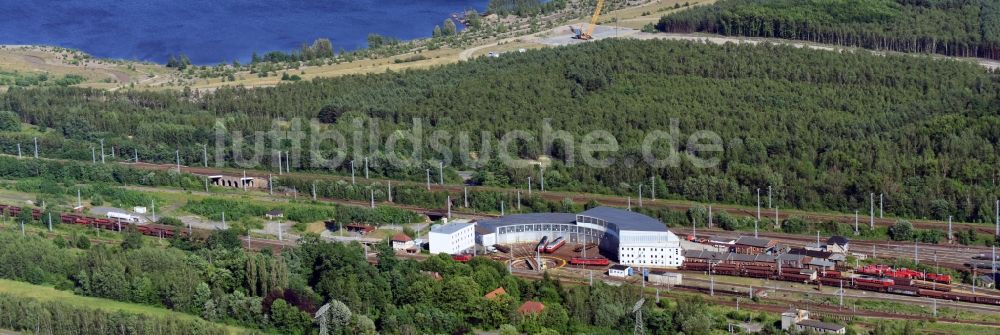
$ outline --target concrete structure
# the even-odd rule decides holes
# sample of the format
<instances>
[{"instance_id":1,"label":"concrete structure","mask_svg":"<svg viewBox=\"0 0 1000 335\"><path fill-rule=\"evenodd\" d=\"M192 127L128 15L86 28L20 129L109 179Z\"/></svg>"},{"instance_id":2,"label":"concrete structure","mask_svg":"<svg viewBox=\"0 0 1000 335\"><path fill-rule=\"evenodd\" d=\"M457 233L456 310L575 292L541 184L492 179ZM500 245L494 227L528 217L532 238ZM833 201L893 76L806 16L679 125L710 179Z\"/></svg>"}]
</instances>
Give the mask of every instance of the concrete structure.
<instances>
[{"instance_id":1,"label":"concrete structure","mask_svg":"<svg viewBox=\"0 0 1000 335\"><path fill-rule=\"evenodd\" d=\"M678 273L673 273L661 271L651 271L647 276L647 281L651 283L666 285L682 285L682 274Z\"/></svg>"},{"instance_id":2,"label":"concrete structure","mask_svg":"<svg viewBox=\"0 0 1000 335\"><path fill-rule=\"evenodd\" d=\"M620 277L624 278L633 275L633 271L632 267L624 265L612 265L608 271L608 275L614 277Z\"/></svg>"},{"instance_id":3,"label":"concrete structure","mask_svg":"<svg viewBox=\"0 0 1000 335\"><path fill-rule=\"evenodd\" d=\"M268 180L263 178L233 176L217 175L206 176L210 184L217 186L241 189L244 188L269 188Z\"/></svg>"},{"instance_id":4,"label":"concrete structure","mask_svg":"<svg viewBox=\"0 0 1000 335\"><path fill-rule=\"evenodd\" d=\"M466 220L457 220L453 222L433 227L428 236L430 253L435 254L441 253L458 254L474 247L476 242L475 229L475 225Z\"/></svg>"},{"instance_id":5,"label":"concrete structure","mask_svg":"<svg viewBox=\"0 0 1000 335\"><path fill-rule=\"evenodd\" d=\"M781 314L781 324L782 330L793 332L801 332L810 331L814 333L827 334L846 334L846 328L841 325L823 322L809 319L809 311L805 310L791 309Z\"/></svg>"},{"instance_id":6,"label":"concrete structure","mask_svg":"<svg viewBox=\"0 0 1000 335\"><path fill-rule=\"evenodd\" d=\"M578 214L566 213L541 213L508 215L500 218L477 221L479 243L509 244L537 242L547 236L550 241L561 236L569 244L582 244L595 243L602 250L616 258L621 264L647 268L675 268L680 266L684 259L680 245L680 239L658 220L638 213L609 207L597 207Z\"/></svg>"}]
</instances>

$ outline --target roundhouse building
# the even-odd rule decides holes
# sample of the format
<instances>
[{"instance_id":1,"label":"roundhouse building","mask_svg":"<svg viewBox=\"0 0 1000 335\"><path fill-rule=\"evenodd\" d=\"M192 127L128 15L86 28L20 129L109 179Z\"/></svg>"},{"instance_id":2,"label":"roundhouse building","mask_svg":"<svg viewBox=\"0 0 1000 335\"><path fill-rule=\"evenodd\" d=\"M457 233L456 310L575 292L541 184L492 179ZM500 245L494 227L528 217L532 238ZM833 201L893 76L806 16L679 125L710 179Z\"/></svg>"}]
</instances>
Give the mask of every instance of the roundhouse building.
<instances>
[{"instance_id":1,"label":"roundhouse building","mask_svg":"<svg viewBox=\"0 0 1000 335\"><path fill-rule=\"evenodd\" d=\"M494 219L479 220L476 224L481 243L488 241L498 244L507 244L537 242L544 237L548 237L550 241L561 236L568 243L596 243L601 250L616 257L619 263L641 267L659 267L668 268L681 266L684 259L679 238L658 220L638 213L609 207L597 207L577 214L567 213L548 213L516 214Z\"/></svg>"}]
</instances>

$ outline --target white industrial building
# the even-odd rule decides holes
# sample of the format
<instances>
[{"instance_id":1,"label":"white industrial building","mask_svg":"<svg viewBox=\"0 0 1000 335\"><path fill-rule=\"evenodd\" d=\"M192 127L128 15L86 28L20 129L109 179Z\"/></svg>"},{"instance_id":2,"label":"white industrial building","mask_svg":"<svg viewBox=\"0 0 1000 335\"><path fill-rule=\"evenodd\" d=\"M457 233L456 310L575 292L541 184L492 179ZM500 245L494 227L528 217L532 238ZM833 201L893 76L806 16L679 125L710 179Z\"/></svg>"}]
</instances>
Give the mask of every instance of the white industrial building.
<instances>
[{"instance_id":1,"label":"white industrial building","mask_svg":"<svg viewBox=\"0 0 1000 335\"><path fill-rule=\"evenodd\" d=\"M500 218L477 221L478 240L484 245L538 242L545 236L551 240L562 236L569 244L579 244L594 243L607 253L613 254L621 264L646 268L675 268L681 266L684 259L680 245L680 239L658 220L638 213L610 207L597 207L578 214L566 213L541 213L508 215Z\"/></svg>"},{"instance_id":2,"label":"white industrial building","mask_svg":"<svg viewBox=\"0 0 1000 335\"><path fill-rule=\"evenodd\" d=\"M454 254L458 254L466 250L472 249L475 245L476 241L475 228L476 226L467 220L456 220L453 222L433 227L428 235L429 239L429 251L433 254L443 253Z\"/></svg>"}]
</instances>

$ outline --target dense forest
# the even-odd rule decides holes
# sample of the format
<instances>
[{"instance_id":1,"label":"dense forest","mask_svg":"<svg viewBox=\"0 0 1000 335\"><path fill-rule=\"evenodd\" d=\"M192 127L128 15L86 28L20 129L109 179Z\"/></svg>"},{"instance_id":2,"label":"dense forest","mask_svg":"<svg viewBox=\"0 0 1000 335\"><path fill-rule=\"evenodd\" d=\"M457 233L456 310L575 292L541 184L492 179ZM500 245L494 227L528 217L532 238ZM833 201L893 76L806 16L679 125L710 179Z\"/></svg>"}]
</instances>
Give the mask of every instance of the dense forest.
<instances>
[{"instance_id":1,"label":"dense forest","mask_svg":"<svg viewBox=\"0 0 1000 335\"><path fill-rule=\"evenodd\" d=\"M507 15L527 16L539 14L545 14L565 8L567 3L565 0L490 0L487 6L487 12L492 14Z\"/></svg>"},{"instance_id":2,"label":"dense forest","mask_svg":"<svg viewBox=\"0 0 1000 335\"><path fill-rule=\"evenodd\" d=\"M1000 59L1000 2L993 0L799 0L721 0L712 5L702 6L664 16L657 25L661 31L682 33L705 32L726 35L792 39L873 49L909 52L936 53L952 56Z\"/></svg>"},{"instance_id":3,"label":"dense forest","mask_svg":"<svg viewBox=\"0 0 1000 335\"><path fill-rule=\"evenodd\" d=\"M615 137L621 150L603 155L615 161L611 168L583 165L574 148L559 140L546 149L539 141L517 141L512 156L533 159L545 154L554 160L545 171L546 189L634 195L654 178L657 196L754 205L756 188L773 187L776 204L782 208L829 209L851 212L868 206L869 192L885 194L887 212L903 216L990 222L997 192L1000 88L997 76L971 64L920 57L825 52L780 46L712 45L685 42L613 40L571 47L530 51L425 70L313 80L263 89L223 88L212 93L180 92L106 91L63 87L14 89L0 95L0 110L8 110L39 128L0 132L0 151L16 155L18 143L27 156L37 135L42 156L92 161L100 138L119 161L131 159L136 150L143 161L172 163L177 149L184 164L203 165L203 145L209 145L209 164L232 165L236 159L249 160L223 145L254 143L253 131L262 131L262 168L275 169L276 150L293 151L292 169L326 170L350 176L352 159L360 174L363 158L370 158L372 175L424 182L426 169L437 180L438 161L445 161L445 180L458 182L457 170L473 170L475 184L525 187L530 176L538 188L538 167L509 167L497 162L496 145L505 132L517 129L540 135L546 127L570 133L576 141L589 132L603 129ZM641 160L644 136L655 130L669 131L675 123L682 138L702 129L714 132L724 141L724 152L706 155L720 160L714 168L696 168L686 158L675 165L626 164ZM434 131L451 132L441 145L424 140L415 156L411 149L385 152L385 138L414 128L414 117L427 137ZM344 147L309 139L316 133L334 130L350 140L355 131L363 130L362 145ZM655 147L652 152L658 159L672 152L696 154L683 142ZM323 165L315 154L346 156L339 164ZM301 128L306 138L294 145L285 132ZM463 141L474 150L463 152Z\"/></svg>"}]
</instances>

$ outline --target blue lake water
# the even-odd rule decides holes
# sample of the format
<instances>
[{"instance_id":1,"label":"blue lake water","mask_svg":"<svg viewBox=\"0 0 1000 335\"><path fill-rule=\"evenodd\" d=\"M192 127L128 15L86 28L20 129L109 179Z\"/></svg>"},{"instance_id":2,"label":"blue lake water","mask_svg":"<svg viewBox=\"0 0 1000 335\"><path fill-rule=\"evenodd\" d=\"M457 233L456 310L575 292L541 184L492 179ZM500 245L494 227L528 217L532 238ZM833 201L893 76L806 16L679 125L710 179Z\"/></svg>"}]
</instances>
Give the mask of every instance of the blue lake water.
<instances>
[{"instance_id":1,"label":"blue lake water","mask_svg":"<svg viewBox=\"0 0 1000 335\"><path fill-rule=\"evenodd\" d=\"M137 1L91 0L0 0L0 44L46 44L79 49L99 57L145 60L163 62L172 54L186 53L195 64L208 64L249 59L252 52L262 53L275 50L288 51L319 38L329 38L336 49L350 50L366 46L366 35L373 33L404 39L410 39L430 36L434 26L439 25L452 14L469 9L484 10L488 0L352 0L301 1L287 0L260 1L212 0Z\"/></svg>"}]
</instances>

